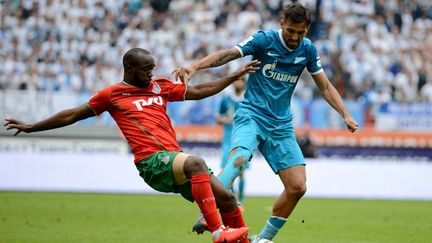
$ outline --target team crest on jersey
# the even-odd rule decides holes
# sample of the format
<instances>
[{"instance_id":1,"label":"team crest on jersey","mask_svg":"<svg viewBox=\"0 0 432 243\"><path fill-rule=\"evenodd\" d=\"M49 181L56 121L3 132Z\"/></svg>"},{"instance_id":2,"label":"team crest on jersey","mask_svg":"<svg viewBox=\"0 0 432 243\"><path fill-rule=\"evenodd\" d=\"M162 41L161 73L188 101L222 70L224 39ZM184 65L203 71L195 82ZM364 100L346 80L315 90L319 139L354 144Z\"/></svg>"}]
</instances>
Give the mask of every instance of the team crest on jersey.
<instances>
[{"instance_id":1,"label":"team crest on jersey","mask_svg":"<svg viewBox=\"0 0 432 243\"><path fill-rule=\"evenodd\" d=\"M161 90L160 86L156 83L154 83L153 86L152 92L156 94L159 94Z\"/></svg>"},{"instance_id":2,"label":"team crest on jersey","mask_svg":"<svg viewBox=\"0 0 432 243\"><path fill-rule=\"evenodd\" d=\"M162 158L161 161L166 165L167 165L170 159L169 156L166 156Z\"/></svg>"}]
</instances>

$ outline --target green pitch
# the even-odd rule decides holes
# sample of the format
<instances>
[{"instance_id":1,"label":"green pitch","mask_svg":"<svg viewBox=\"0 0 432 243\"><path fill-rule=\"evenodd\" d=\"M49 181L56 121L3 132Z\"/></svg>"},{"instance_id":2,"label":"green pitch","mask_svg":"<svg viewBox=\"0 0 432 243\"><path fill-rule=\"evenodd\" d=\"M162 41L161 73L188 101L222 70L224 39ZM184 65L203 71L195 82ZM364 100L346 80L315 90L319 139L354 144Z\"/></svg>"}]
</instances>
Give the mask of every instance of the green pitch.
<instances>
[{"instance_id":1,"label":"green pitch","mask_svg":"<svg viewBox=\"0 0 432 243\"><path fill-rule=\"evenodd\" d=\"M114 242L166 243L181 242L211 242L209 232L199 236L191 233L191 227L198 213L197 207L177 196L167 195L151 195L48 193L0 192L0 242L101 242L105 243ZM313 242L337 243L364 242L414 243L432 242L432 201L391 201L303 199L281 232L274 240L281 243L290 242L296 243ZM264 198L246 197L245 219L253 234L259 231L269 215L274 198Z\"/></svg>"}]
</instances>

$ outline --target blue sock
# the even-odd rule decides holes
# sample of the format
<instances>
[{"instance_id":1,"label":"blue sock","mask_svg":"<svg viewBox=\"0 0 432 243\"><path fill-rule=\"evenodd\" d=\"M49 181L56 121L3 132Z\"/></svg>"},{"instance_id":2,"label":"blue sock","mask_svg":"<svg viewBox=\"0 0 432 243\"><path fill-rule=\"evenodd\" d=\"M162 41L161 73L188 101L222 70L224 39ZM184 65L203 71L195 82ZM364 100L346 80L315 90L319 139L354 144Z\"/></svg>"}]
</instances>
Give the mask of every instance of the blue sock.
<instances>
[{"instance_id":1,"label":"blue sock","mask_svg":"<svg viewBox=\"0 0 432 243\"><path fill-rule=\"evenodd\" d=\"M261 239L265 239L272 240L285 223L288 220L286 219L281 217L275 216L271 216L268 220L266 224L260 233L259 236Z\"/></svg>"},{"instance_id":2,"label":"blue sock","mask_svg":"<svg viewBox=\"0 0 432 243\"><path fill-rule=\"evenodd\" d=\"M232 157L230 157L227 163L224 168L222 173L218 176L218 180L222 183L225 188L229 188L236 177L238 177L246 163L248 162L251 157L251 152L248 150L242 147L238 147L237 150ZM238 167L235 166L235 162L239 157L243 157L244 161L242 165Z\"/></svg>"},{"instance_id":3,"label":"blue sock","mask_svg":"<svg viewBox=\"0 0 432 243\"><path fill-rule=\"evenodd\" d=\"M230 187L233 180L240 174L241 170L241 168L235 167L234 164L233 158L231 158L228 162L223 171L218 177L218 180L222 183L225 188L229 188Z\"/></svg>"}]
</instances>

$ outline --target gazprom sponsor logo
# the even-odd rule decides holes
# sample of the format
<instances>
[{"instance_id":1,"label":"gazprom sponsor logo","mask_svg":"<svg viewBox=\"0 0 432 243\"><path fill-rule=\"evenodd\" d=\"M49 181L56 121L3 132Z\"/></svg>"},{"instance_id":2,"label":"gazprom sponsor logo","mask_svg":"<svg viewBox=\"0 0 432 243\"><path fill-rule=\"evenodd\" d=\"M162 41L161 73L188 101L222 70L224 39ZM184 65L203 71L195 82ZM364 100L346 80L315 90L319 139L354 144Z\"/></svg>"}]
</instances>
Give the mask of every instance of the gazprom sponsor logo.
<instances>
[{"instance_id":1,"label":"gazprom sponsor logo","mask_svg":"<svg viewBox=\"0 0 432 243\"><path fill-rule=\"evenodd\" d=\"M277 63L277 61L272 62L274 63L264 65L262 72L265 77L275 80L284 82L295 83L298 81L299 76L297 75L290 75L285 73L277 72L275 70Z\"/></svg>"}]
</instances>

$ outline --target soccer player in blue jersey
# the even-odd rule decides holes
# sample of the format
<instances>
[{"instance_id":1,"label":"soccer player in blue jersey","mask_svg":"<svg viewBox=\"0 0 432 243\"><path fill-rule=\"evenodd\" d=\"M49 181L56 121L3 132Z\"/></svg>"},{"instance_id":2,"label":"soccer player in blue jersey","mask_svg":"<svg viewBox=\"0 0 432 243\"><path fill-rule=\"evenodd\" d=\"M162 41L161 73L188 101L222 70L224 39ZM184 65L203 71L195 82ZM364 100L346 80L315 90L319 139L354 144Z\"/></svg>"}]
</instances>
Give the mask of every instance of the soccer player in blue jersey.
<instances>
[{"instance_id":1,"label":"soccer player in blue jersey","mask_svg":"<svg viewBox=\"0 0 432 243\"><path fill-rule=\"evenodd\" d=\"M230 150L232 128L233 126L233 117L235 112L238 108L240 101L243 99L246 82L245 78L243 77L237 80L232 84L233 92L223 96L220 104L218 114L216 118L218 124L223 125L224 129L223 137L221 143L221 149L222 153L221 160L221 168L224 169L228 161ZM245 182L244 173L241 173L239 177L238 184L238 188L237 193L239 202L243 203Z\"/></svg>"},{"instance_id":2,"label":"soccer player in blue jersey","mask_svg":"<svg viewBox=\"0 0 432 243\"><path fill-rule=\"evenodd\" d=\"M251 238L251 242L256 242L261 239L272 240L285 223L300 199L306 193L306 175L304 158L296 141L292 121L292 114L290 110L290 100L301 73L306 68L312 76L323 97L343 118L347 128L351 132L357 131L358 125L345 107L340 95L328 79L321 66L319 54L310 40L305 37L310 25L311 19L308 9L298 2L287 5L284 9L283 17L280 21L281 29L259 31L230 49L218 51L187 67L181 67L173 71L177 78L184 79L186 74L189 80L197 70L219 66L238 58L250 55L261 62L259 70L249 76L244 98L235 114L229 160L224 170L217 178L228 188L234 179L240 174L245 164L250 160L256 149L259 149L274 172L278 175L284 186L284 190L274 203L272 214L259 234Z\"/></svg>"}]
</instances>

